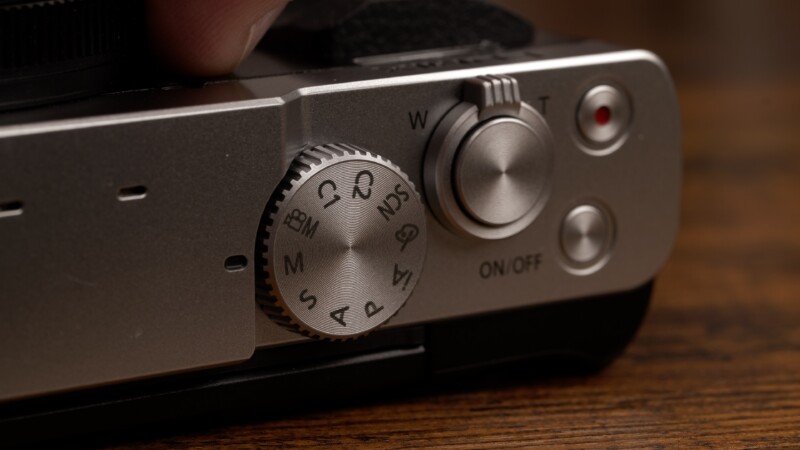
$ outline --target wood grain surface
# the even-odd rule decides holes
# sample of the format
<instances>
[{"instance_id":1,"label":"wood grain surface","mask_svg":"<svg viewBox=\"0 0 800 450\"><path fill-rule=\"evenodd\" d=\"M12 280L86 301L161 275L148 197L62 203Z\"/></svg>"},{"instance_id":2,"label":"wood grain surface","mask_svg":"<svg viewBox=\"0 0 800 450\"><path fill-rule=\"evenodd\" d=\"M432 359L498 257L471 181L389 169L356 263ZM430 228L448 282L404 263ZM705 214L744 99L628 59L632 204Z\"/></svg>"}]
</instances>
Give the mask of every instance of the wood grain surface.
<instances>
[{"instance_id":1,"label":"wood grain surface","mask_svg":"<svg viewBox=\"0 0 800 450\"><path fill-rule=\"evenodd\" d=\"M722 447L800 447L800 82L796 41L786 42L786 37L797 37L798 2L662 2L662 14L637 10L613 19L596 14L591 18L573 18L568 12L590 2L508 2L530 16L537 12L542 26L647 46L662 54L675 72L683 114L685 167L682 225L673 255L659 277L652 307L637 338L618 361L598 374L578 376L507 377L393 399L277 419L255 421L130 444L155 448L233 445L239 447L285 447L478 448L551 446L632 448L701 446ZM761 43L745 51L721 37L736 27ZM743 27L754 21L773 20L773 29L762 23L749 31ZM696 18L728 15L710 24ZM638 20L629 32L618 30L631 20ZM764 66L746 67L753 57ZM606 1L617 8L632 2Z\"/></svg>"}]
</instances>

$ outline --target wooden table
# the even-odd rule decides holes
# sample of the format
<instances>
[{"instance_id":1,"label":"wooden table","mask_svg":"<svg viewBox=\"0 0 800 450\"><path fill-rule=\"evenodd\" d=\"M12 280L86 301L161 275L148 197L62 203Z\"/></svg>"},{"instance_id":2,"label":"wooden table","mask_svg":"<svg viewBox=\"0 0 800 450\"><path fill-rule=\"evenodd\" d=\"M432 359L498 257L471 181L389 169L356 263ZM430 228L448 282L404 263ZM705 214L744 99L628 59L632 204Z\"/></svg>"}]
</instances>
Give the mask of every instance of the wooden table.
<instances>
[{"instance_id":1,"label":"wooden table","mask_svg":"<svg viewBox=\"0 0 800 450\"><path fill-rule=\"evenodd\" d=\"M791 70L746 77L715 77L693 67L681 66L681 47L665 37L660 40L647 33L642 40L661 45L662 53L679 63L676 71L683 114L685 168L682 225L675 250L658 281L652 307L637 338L619 360L598 375L515 378L500 383L478 382L464 388L424 393L411 398L212 429L145 443L151 447L236 445L263 447L373 446L390 448L535 446L606 447L706 446L729 447L800 446L800 82ZM677 2L686 7L694 2Z\"/></svg>"}]
</instances>

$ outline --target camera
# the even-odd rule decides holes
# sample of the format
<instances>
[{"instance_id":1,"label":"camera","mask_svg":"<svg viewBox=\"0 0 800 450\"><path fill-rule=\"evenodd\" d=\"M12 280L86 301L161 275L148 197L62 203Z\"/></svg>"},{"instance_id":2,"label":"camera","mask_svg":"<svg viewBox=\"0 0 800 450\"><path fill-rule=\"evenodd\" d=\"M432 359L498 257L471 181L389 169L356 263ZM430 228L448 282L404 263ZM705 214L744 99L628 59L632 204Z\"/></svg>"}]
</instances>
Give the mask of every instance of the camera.
<instances>
[{"instance_id":1,"label":"camera","mask_svg":"<svg viewBox=\"0 0 800 450\"><path fill-rule=\"evenodd\" d=\"M614 358L632 338L648 307L653 279L671 250L678 223L681 172L679 111L673 85L664 64L650 52L545 35L504 10L482 2L462 2L456 18L453 2L351 2L342 18L321 25L308 18L313 2L297 1L268 37L286 35L302 52L259 47L231 77L199 82L143 76L91 90L80 84L91 76L76 77L69 93L56 93L59 78L47 77L46 88L8 89L0 126L0 429L25 441L44 428L56 435L234 411L295 408L320 399L336 400L439 380L482 368L516 363L549 364L566 358L600 368ZM390 29L397 14L420 26L413 33ZM43 86L39 78L25 76L15 82Z\"/></svg>"}]
</instances>

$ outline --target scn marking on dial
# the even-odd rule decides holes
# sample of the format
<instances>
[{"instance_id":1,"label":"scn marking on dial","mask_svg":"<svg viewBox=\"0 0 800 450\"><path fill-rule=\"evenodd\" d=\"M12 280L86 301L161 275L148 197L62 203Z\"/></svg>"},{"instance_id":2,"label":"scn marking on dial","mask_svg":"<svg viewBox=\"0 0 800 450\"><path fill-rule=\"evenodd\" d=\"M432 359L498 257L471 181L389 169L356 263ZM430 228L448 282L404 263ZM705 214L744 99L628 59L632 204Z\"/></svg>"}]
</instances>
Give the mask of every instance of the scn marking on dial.
<instances>
[{"instance_id":1,"label":"scn marking on dial","mask_svg":"<svg viewBox=\"0 0 800 450\"><path fill-rule=\"evenodd\" d=\"M396 184L394 188L394 192L387 194L382 203L377 206L377 209L386 221L390 221L390 216L394 216L402 207L402 204L409 201L410 197L409 193L405 190L403 188L401 184Z\"/></svg>"}]
</instances>

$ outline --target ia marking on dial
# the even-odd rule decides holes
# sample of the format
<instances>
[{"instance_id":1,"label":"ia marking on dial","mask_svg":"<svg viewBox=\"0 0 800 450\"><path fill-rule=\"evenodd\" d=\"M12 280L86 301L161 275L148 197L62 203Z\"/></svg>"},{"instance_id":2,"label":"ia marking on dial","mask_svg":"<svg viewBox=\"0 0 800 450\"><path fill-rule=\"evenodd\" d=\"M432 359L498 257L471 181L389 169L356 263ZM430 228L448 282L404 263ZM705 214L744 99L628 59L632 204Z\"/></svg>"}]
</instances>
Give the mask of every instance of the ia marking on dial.
<instances>
[{"instance_id":1,"label":"ia marking on dial","mask_svg":"<svg viewBox=\"0 0 800 450\"><path fill-rule=\"evenodd\" d=\"M292 165L286 177L283 192L270 204L271 222L267 227L265 271L271 296L260 300L266 312L279 323L312 336L335 340L348 339L367 333L388 320L402 307L419 279L426 251L425 213L419 195L406 175L390 162L355 146L338 144L315 147L300 154Z\"/></svg>"}]
</instances>

